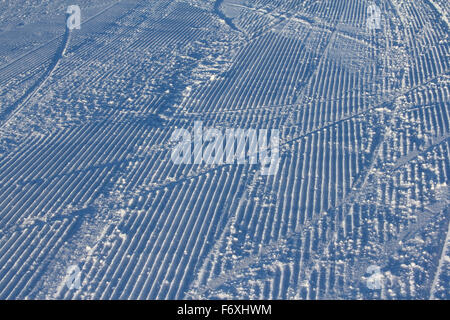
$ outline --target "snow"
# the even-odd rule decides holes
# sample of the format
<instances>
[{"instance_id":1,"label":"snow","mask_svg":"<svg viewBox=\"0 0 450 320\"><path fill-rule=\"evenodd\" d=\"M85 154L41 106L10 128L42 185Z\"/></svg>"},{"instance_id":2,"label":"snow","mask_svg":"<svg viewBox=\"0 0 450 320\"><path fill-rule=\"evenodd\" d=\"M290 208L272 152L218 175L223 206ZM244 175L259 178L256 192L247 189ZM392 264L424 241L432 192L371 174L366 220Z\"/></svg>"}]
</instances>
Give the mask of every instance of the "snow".
<instances>
[{"instance_id":1,"label":"snow","mask_svg":"<svg viewBox=\"0 0 450 320\"><path fill-rule=\"evenodd\" d=\"M367 1L219 0L121 0L77 1L82 13L80 29L66 30L67 2L18 0L0 2L0 299L184 299L188 298L251 299L449 299L449 286L449 108L448 11L445 0L415 1L378 1L382 15L381 30L367 30ZM170 159L174 144L169 139L176 128L192 131L196 121L206 129L216 128L221 132L231 129L280 130L279 167L274 175L262 176L259 163L174 164ZM66 271L73 265L81 270L82 287L70 289L66 284ZM369 278L383 284L375 291L368 284Z\"/></svg>"}]
</instances>

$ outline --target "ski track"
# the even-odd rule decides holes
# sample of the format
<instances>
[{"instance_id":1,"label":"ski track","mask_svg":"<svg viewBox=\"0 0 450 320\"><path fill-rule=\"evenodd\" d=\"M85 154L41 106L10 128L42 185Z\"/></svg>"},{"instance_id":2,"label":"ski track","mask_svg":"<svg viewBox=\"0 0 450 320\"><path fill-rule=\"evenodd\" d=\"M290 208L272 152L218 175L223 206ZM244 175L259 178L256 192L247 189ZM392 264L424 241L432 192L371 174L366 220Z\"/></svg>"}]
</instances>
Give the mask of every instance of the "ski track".
<instances>
[{"instance_id":1,"label":"ski track","mask_svg":"<svg viewBox=\"0 0 450 320\"><path fill-rule=\"evenodd\" d=\"M449 190L449 77L447 13L440 0L407 2L398 0L379 1L383 14L383 31L369 32L365 29L367 1L253 0L232 6L240 10L235 18L226 17L226 1L123 0L99 6L99 11L82 22L82 30L71 30L0 67L0 100L9 107L1 109L0 158L0 299L175 299L198 298L271 299L416 299L449 297L441 289L448 252L448 200L439 195L438 190ZM192 129L194 121L203 121L203 127L281 129L279 170L275 176L261 176L258 165L174 165L169 157L174 144L169 141L174 128ZM382 290L369 290L365 284L367 266L376 264L381 268L385 280ZM67 267L75 264L81 268L82 287L71 291L65 284ZM15 94L5 94L12 87Z\"/></svg>"}]
</instances>

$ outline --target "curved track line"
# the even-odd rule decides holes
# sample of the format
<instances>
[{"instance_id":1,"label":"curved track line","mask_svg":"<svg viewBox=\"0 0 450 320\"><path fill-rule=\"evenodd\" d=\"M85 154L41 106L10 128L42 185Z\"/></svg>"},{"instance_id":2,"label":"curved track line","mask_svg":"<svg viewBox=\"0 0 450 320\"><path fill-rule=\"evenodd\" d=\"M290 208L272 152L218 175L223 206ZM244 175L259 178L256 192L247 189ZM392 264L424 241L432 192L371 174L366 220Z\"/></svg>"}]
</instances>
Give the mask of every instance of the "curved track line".
<instances>
[{"instance_id":1,"label":"curved track line","mask_svg":"<svg viewBox=\"0 0 450 320\"><path fill-rule=\"evenodd\" d=\"M223 4L224 0L216 0L214 4L214 12L232 29L236 31L240 32L240 31L233 22L231 18L229 18L221 11L220 6Z\"/></svg>"},{"instance_id":2,"label":"curved track line","mask_svg":"<svg viewBox=\"0 0 450 320\"><path fill-rule=\"evenodd\" d=\"M44 73L36 82L36 83L29 88L22 97L19 98L15 103L8 107L4 110L0 112L0 127L1 127L8 123L11 119L14 116L22 110L25 106L36 94L45 84L49 79L53 73L57 68L60 62L64 56L68 48L70 41L71 36L71 32L67 27L63 36L63 40L60 46L56 52L52 61ZM122 0L118 0L105 8L96 14L95 14L84 21L86 23L100 15L111 8L118 4ZM17 62L25 56L31 53L40 48L39 47L22 56L11 63ZM53 41L59 37L57 37L49 42L47 44Z\"/></svg>"},{"instance_id":3,"label":"curved track line","mask_svg":"<svg viewBox=\"0 0 450 320\"><path fill-rule=\"evenodd\" d=\"M448 226L447 230L446 235L440 256L437 268L434 276L433 279L430 290L430 300L434 300L436 299L435 294L436 294L437 286L439 282L439 277L442 271L443 266L445 262L445 257L448 250L448 248L450 241L450 222L447 222Z\"/></svg>"},{"instance_id":4,"label":"curved track line","mask_svg":"<svg viewBox=\"0 0 450 320\"><path fill-rule=\"evenodd\" d=\"M36 82L36 83L29 88L22 97L13 104L4 110L0 115L0 126L3 126L8 123L10 119L24 108L24 107L36 94L45 84L51 76L58 66L68 47L70 41L71 35L70 29L66 29L66 31L63 37L63 40L53 59L51 63L47 69L44 73Z\"/></svg>"}]
</instances>

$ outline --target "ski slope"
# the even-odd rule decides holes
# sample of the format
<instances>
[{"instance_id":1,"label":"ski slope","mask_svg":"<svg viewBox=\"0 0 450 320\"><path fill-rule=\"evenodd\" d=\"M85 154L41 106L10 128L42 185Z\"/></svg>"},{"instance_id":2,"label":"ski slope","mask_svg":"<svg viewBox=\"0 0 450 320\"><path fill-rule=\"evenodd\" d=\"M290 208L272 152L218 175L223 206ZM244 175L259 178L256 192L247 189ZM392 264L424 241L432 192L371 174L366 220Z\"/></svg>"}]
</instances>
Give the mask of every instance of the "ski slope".
<instances>
[{"instance_id":1,"label":"ski slope","mask_svg":"<svg viewBox=\"0 0 450 320\"><path fill-rule=\"evenodd\" d=\"M449 10L447 0L377 0L382 13L381 30L367 29L367 8L372 2L364 0L105 0L97 1L77 0L82 12L81 29L66 29L66 1L15 0L0 4L0 299L449 299L450 259L449 238L450 164L449 151L450 107ZM195 121L202 121L204 127L224 129L280 129L280 161L276 175L261 175L260 164L176 164L171 160L173 131L180 127L192 132ZM81 285L75 289L67 285L67 269L78 265ZM379 267L382 284L375 289L369 285L371 265Z\"/></svg>"}]
</instances>

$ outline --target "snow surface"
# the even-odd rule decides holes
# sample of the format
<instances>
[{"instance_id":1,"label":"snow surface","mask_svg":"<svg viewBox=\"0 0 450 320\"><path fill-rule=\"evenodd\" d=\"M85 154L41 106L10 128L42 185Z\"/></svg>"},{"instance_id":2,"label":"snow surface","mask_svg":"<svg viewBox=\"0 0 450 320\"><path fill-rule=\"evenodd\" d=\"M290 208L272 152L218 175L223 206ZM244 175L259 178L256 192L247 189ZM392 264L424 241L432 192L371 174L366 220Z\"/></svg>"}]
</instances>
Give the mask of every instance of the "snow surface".
<instances>
[{"instance_id":1,"label":"snow surface","mask_svg":"<svg viewBox=\"0 0 450 320\"><path fill-rule=\"evenodd\" d=\"M381 31L366 28L368 0L191 0L113 1L13 0L0 2L0 299L450 299L449 197L450 193L449 128L449 8L447 0L376 0L382 12ZM211 128L280 129L280 164L275 176L262 176L258 164L175 165L171 160L171 134L177 127L191 130L196 120ZM76 3L82 11L81 30L66 30L66 9ZM72 265L80 269L80 286L67 286L67 273Z\"/></svg>"}]
</instances>

